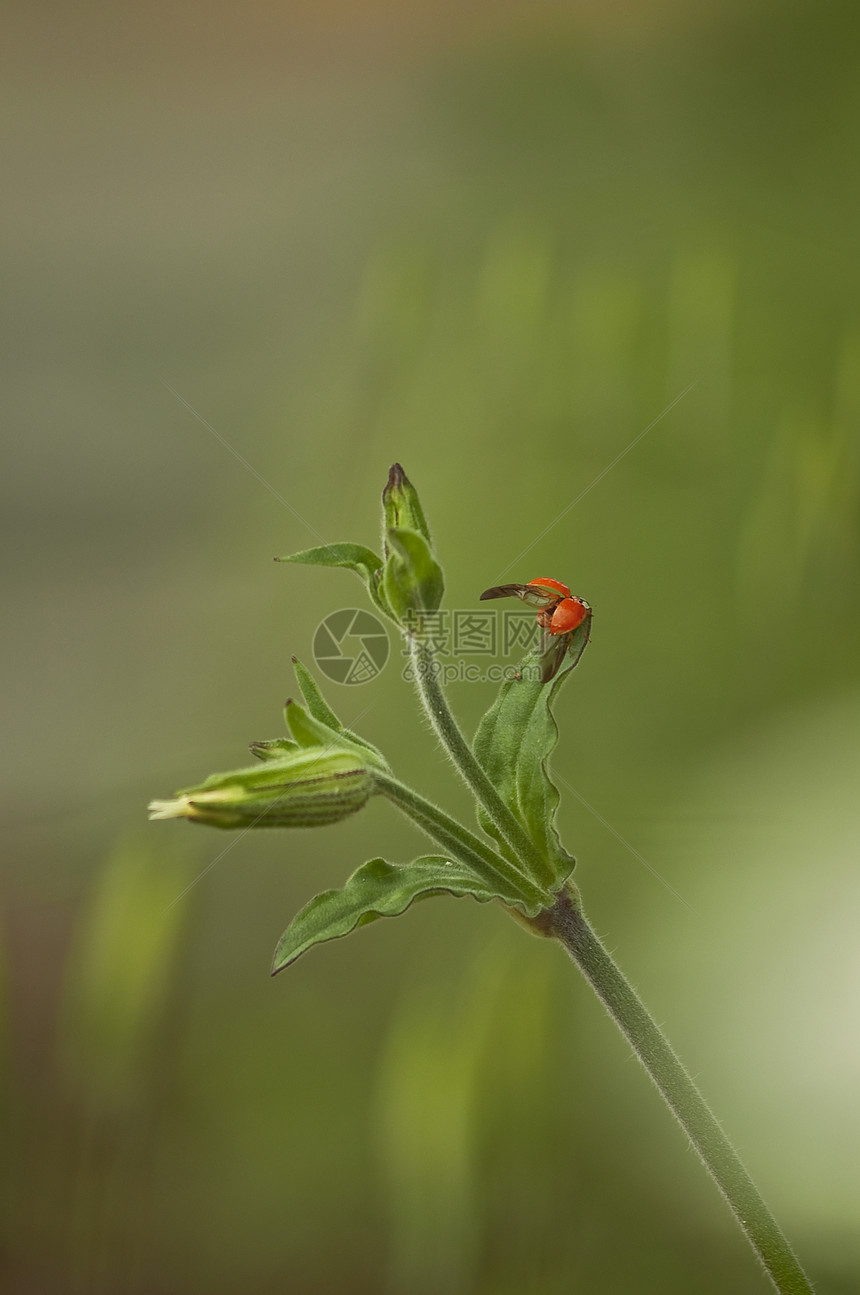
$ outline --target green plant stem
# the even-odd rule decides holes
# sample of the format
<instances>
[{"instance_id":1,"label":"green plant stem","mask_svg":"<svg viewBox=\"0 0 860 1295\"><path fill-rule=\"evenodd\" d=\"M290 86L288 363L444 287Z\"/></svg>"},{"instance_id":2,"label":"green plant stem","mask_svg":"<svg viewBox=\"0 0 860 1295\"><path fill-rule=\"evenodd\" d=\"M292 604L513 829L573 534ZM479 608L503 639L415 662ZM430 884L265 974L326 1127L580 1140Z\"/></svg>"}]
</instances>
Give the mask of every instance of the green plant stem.
<instances>
[{"instance_id":1,"label":"green plant stem","mask_svg":"<svg viewBox=\"0 0 860 1295\"><path fill-rule=\"evenodd\" d=\"M408 634L415 684L425 711L435 732L446 749L453 763L496 827L530 876L549 882L553 879L546 861L531 839L520 821L500 796L470 747L451 710L438 676L438 663L432 650L412 634Z\"/></svg>"},{"instance_id":2,"label":"green plant stem","mask_svg":"<svg viewBox=\"0 0 860 1295\"><path fill-rule=\"evenodd\" d=\"M398 807L430 836L461 861L474 869L481 877L492 885L498 885L501 880L507 889L514 888L531 912L539 911L553 902L553 896L539 887L477 836L433 803L390 774L375 770L374 779L378 788Z\"/></svg>"},{"instance_id":3,"label":"green plant stem","mask_svg":"<svg viewBox=\"0 0 860 1295\"><path fill-rule=\"evenodd\" d=\"M635 1051L723 1195L777 1291L784 1295L811 1295L813 1289L790 1246L741 1161L686 1069L634 990L568 894L563 893L538 921L545 933L555 936L569 953Z\"/></svg>"}]
</instances>

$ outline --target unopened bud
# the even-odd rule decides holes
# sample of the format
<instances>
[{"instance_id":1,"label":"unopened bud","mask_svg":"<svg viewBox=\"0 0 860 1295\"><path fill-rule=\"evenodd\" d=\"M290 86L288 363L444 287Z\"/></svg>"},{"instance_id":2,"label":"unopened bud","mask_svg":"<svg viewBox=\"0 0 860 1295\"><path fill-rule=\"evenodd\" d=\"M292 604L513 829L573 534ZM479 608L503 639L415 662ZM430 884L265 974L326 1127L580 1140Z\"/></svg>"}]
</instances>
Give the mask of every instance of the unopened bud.
<instances>
[{"instance_id":1,"label":"unopened bud","mask_svg":"<svg viewBox=\"0 0 860 1295\"><path fill-rule=\"evenodd\" d=\"M354 751L312 748L232 772L212 775L201 785L179 792L174 800L150 802L150 819L186 818L191 821L226 828L321 826L336 822L360 810L374 791L372 771Z\"/></svg>"},{"instance_id":2,"label":"unopened bud","mask_svg":"<svg viewBox=\"0 0 860 1295\"><path fill-rule=\"evenodd\" d=\"M389 551L388 531L392 529L406 529L421 534L432 549L432 541L430 531L417 492L399 463L394 463L390 469L389 478L382 495L383 513L383 546L386 557Z\"/></svg>"}]
</instances>

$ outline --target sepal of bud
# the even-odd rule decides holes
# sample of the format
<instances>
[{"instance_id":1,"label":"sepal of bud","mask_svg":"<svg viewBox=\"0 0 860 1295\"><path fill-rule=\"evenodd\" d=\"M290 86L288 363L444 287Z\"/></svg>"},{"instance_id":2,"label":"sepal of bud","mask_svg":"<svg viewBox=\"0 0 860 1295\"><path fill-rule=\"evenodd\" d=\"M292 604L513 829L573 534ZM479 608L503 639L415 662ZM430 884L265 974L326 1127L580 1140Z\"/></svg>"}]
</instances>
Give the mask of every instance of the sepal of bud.
<instances>
[{"instance_id":1,"label":"sepal of bud","mask_svg":"<svg viewBox=\"0 0 860 1295\"><path fill-rule=\"evenodd\" d=\"M250 768L212 775L198 786L182 790L173 800L150 802L150 819L186 818L191 821L228 829L258 827L299 827L322 826L340 821L363 808L375 788L371 766L356 751L342 746L325 748L317 746L265 761Z\"/></svg>"},{"instance_id":2,"label":"sepal of bud","mask_svg":"<svg viewBox=\"0 0 860 1295\"><path fill-rule=\"evenodd\" d=\"M249 748L252 754L262 761L269 761L279 759L286 755L299 750L299 744L287 738L279 738L268 740L258 740L250 743Z\"/></svg>"},{"instance_id":3,"label":"sepal of bud","mask_svg":"<svg viewBox=\"0 0 860 1295\"><path fill-rule=\"evenodd\" d=\"M374 766L390 772L390 767L379 749L360 735L345 727L323 697L315 680L305 666L294 655L292 663L310 717L325 727L326 731L316 728L317 743L327 744L336 739L340 744L358 748L365 754L365 758ZM297 715L294 702L290 699L284 707L285 721L288 729L292 728L290 714ZM300 745L314 745L309 739ZM311 730L305 723L305 730L309 735Z\"/></svg>"},{"instance_id":4,"label":"sepal of bud","mask_svg":"<svg viewBox=\"0 0 860 1295\"><path fill-rule=\"evenodd\" d=\"M335 728L317 718L292 699L288 699L285 705L285 719L295 741L300 748L307 750L341 750L352 751L369 766L390 772L390 767L378 749L342 728Z\"/></svg>"},{"instance_id":5,"label":"sepal of bud","mask_svg":"<svg viewBox=\"0 0 860 1295\"><path fill-rule=\"evenodd\" d=\"M444 575L429 543L421 533L402 528L388 530L388 555L382 577L382 590L384 598L396 620L402 624L413 619L416 613L435 612L440 607L444 593Z\"/></svg>"}]
</instances>

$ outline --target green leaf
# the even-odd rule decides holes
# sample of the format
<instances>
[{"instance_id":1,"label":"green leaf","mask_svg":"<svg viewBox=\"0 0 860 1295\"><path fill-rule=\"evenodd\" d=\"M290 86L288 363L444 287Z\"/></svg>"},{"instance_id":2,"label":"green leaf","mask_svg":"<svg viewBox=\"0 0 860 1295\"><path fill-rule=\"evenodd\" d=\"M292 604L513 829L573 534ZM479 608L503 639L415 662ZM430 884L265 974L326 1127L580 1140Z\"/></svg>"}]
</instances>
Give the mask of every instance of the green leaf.
<instances>
[{"instance_id":1,"label":"green leaf","mask_svg":"<svg viewBox=\"0 0 860 1295\"><path fill-rule=\"evenodd\" d=\"M519 819L546 859L548 876L538 879L557 890L573 870L575 859L562 847L554 821L560 796L547 771L547 762L558 741L558 729L551 707L559 688L575 666L571 666L547 683L540 683L540 652L536 651L525 660L517 677L503 683L495 702L481 721L474 740L474 752L502 798ZM495 838L506 857L511 858L509 848L485 813L479 809L479 820L485 831Z\"/></svg>"},{"instance_id":2,"label":"green leaf","mask_svg":"<svg viewBox=\"0 0 860 1295\"><path fill-rule=\"evenodd\" d=\"M294 655L291 659L296 677L310 713L315 719L337 731L343 731L343 726L334 712L326 702L315 680L307 668Z\"/></svg>"},{"instance_id":3,"label":"green leaf","mask_svg":"<svg viewBox=\"0 0 860 1295\"><path fill-rule=\"evenodd\" d=\"M315 897L299 912L278 942L271 974L281 971L314 945L347 935L358 927L380 918L399 916L416 900L445 893L455 896L471 895L481 903L502 897L469 869L442 856L425 856L407 864L391 864L380 858L365 863L350 877L342 888L325 891Z\"/></svg>"},{"instance_id":4,"label":"green leaf","mask_svg":"<svg viewBox=\"0 0 860 1295\"><path fill-rule=\"evenodd\" d=\"M249 743L249 747L253 755L263 761L279 759L284 755L294 753L300 749L298 743L287 738L280 738L268 740L260 740Z\"/></svg>"},{"instance_id":5,"label":"green leaf","mask_svg":"<svg viewBox=\"0 0 860 1295\"><path fill-rule=\"evenodd\" d=\"M318 566L346 568L355 571L365 582L369 581L373 573L382 566L382 559L366 547L358 544L343 542L313 548L275 559L279 562L287 562Z\"/></svg>"},{"instance_id":6,"label":"green leaf","mask_svg":"<svg viewBox=\"0 0 860 1295\"><path fill-rule=\"evenodd\" d=\"M275 561L353 570L362 580L366 586L377 609L387 616L391 615L380 596L379 589L381 570L383 563L381 558L365 546L347 542L340 542L309 549L275 559Z\"/></svg>"},{"instance_id":7,"label":"green leaf","mask_svg":"<svg viewBox=\"0 0 860 1295\"><path fill-rule=\"evenodd\" d=\"M294 739L301 748L321 747L330 750L347 750L358 754L369 764L390 772L390 767L382 754L374 747L351 734L341 726L335 717L336 728L316 718L295 701L288 699L285 708L285 719Z\"/></svg>"},{"instance_id":8,"label":"green leaf","mask_svg":"<svg viewBox=\"0 0 860 1295\"><path fill-rule=\"evenodd\" d=\"M299 685L311 716L315 719L351 742L372 753L388 767L379 749L356 733L344 726L325 700L315 680L308 669L293 655L292 662Z\"/></svg>"}]
</instances>

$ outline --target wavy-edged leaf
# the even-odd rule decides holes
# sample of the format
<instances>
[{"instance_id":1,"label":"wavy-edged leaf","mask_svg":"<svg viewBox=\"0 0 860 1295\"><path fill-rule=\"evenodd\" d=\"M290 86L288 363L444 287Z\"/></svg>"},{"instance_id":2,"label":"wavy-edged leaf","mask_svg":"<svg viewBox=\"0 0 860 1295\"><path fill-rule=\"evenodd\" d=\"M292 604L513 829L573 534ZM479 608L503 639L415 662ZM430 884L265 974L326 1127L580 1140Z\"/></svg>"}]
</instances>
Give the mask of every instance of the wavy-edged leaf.
<instances>
[{"instance_id":1,"label":"wavy-edged leaf","mask_svg":"<svg viewBox=\"0 0 860 1295\"><path fill-rule=\"evenodd\" d=\"M274 955L272 975L284 969L314 945L347 935L358 927L380 918L400 916L416 900L447 893L457 897L469 895L481 902L503 897L469 869L461 864L434 855L421 857L408 864L392 864L378 857L360 866L341 888L325 891L315 897L298 913L279 941Z\"/></svg>"},{"instance_id":2,"label":"wavy-edged leaf","mask_svg":"<svg viewBox=\"0 0 860 1295\"><path fill-rule=\"evenodd\" d=\"M541 653L538 649L526 659L516 677L502 684L496 701L480 722L474 741L475 754L504 801L516 815L545 858L548 877L538 879L558 889L574 869L575 859L562 846L555 825L555 815L560 796L547 771L547 762L558 741L558 729L551 707L561 685L575 667L576 662L547 683L540 682ZM503 854L510 858L509 847L483 811L479 810L480 825L497 840Z\"/></svg>"}]
</instances>

